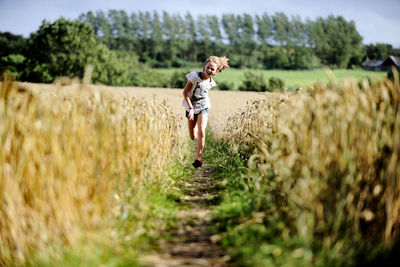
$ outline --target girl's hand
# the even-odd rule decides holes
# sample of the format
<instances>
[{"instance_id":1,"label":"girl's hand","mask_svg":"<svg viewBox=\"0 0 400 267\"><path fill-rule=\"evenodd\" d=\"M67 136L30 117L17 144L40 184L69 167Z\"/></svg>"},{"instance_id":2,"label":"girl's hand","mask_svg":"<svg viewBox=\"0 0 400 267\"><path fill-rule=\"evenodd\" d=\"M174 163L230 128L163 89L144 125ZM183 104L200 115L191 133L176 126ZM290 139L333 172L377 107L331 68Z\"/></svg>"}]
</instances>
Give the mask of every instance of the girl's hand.
<instances>
[{"instance_id":1,"label":"girl's hand","mask_svg":"<svg viewBox=\"0 0 400 267\"><path fill-rule=\"evenodd\" d=\"M194 109L189 109L189 116L188 116L190 120L194 120Z\"/></svg>"}]
</instances>

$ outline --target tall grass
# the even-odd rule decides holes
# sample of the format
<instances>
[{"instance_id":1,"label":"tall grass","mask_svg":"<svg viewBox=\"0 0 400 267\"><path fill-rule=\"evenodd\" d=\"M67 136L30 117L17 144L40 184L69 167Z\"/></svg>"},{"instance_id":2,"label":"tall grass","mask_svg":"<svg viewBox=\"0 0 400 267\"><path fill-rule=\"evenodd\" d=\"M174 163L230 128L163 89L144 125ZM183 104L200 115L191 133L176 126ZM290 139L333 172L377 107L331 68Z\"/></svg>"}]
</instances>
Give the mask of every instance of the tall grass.
<instances>
[{"instance_id":1,"label":"tall grass","mask_svg":"<svg viewBox=\"0 0 400 267\"><path fill-rule=\"evenodd\" d=\"M178 150L178 141L180 133L180 122L169 107L139 100L110 92L95 90L88 85L61 86L51 91L30 91L22 88L18 83L6 81L1 84L0 99L0 201L0 265L23 263L32 253L49 254L55 246L72 247L80 241L94 235L100 238L111 238L116 235L110 227L111 221L127 215L127 211L138 220L146 216L146 203L140 199L145 186L152 183L168 186L163 178L163 169ZM130 231L130 237L143 230L137 223ZM136 201L133 206L132 199Z\"/></svg>"},{"instance_id":2,"label":"tall grass","mask_svg":"<svg viewBox=\"0 0 400 267\"><path fill-rule=\"evenodd\" d=\"M400 92L398 80L363 81L361 88L354 79L348 79L339 84L332 77L330 85L314 84L308 93L301 92L283 95L273 95L264 102L256 101L249 105L246 110L232 117L226 129L226 140L240 151L246 151L249 157L249 167L253 170L247 180L248 186L254 190L258 200L253 210L268 228L280 225L278 237L283 240L302 240L293 247L291 256L303 261L303 264L321 265L332 264L354 264L359 255L369 256L371 251L387 251L400 240ZM274 255L279 258L280 253Z\"/></svg>"}]
</instances>

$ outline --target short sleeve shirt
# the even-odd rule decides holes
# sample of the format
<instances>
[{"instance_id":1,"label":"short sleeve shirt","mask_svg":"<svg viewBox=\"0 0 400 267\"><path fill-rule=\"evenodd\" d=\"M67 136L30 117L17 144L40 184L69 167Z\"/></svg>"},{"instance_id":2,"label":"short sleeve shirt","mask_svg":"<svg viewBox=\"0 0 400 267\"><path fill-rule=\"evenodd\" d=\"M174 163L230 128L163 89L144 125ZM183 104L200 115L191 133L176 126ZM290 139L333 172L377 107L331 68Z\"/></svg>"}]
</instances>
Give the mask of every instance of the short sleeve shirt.
<instances>
[{"instance_id":1,"label":"short sleeve shirt","mask_svg":"<svg viewBox=\"0 0 400 267\"><path fill-rule=\"evenodd\" d=\"M192 88L189 91L189 96L194 109L194 113L197 114L202 110L209 108L211 108L210 100L208 95L208 91L212 88L216 86L215 81L211 78L204 80L201 79L198 72L191 72L186 75L187 80L193 84ZM189 112L189 108L184 98L182 104Z\"/></svg>"}]
</instances>

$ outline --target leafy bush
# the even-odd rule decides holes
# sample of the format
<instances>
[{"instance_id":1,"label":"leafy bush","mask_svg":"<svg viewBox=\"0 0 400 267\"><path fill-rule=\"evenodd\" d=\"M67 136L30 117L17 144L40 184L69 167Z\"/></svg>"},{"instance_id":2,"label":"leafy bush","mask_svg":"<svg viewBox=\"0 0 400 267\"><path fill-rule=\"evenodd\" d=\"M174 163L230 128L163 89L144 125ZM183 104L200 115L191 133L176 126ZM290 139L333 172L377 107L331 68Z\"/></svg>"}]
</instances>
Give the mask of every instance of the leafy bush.
<instances>
[{"instance_id":1,"label":"leafy bush","mask_svg":"<svg viewBox=\"0 0 400 267\"><path fill-rule=\"evenodd\" d=\"M180 59L176 59L172 61L172 67L177 68L181 68L185 66L185 61L184 61Z\"/></svg>"},{"instance_id":2,"label":"leafy bush","mask_svg":"<svg viewBox=\"0 0 400 267\"><path fill-rule=\"evenodd\" d=\"M6 56L5 56L0 59L0 71L9 71L9 73L12 77L16 79L20 79L23 74L24 64L26 60L26 59L23 55L19 54L10 54Z\"/></svg>"},{"instance_id":3,"label":"leafy bush","mask_svg":"<svg viewBox=\"0 0 400 267\"><path fill-rule=\"evenodd\" d=\"M230 90L235 90L235 86L233 82L221 81L222 82L218 82L217 85L218 89L221 90L227 91Z\"/></svg>"},{"instance_id":4,"label":"leafy bush","mask_svg":"<svg viewBox=\"0 0 400 267\"><path fill-rule=\"evenodd\" d=\"M169 80L167 75L161 72L154 70L149 69L145 66L142 66L137 70L137 74L135 75L136 79L132 83L133 86L150 87L169 87Z\"/></svg>"},{"instance_id":5,"label":"leafy bush","mask_svg":"<svg viewBox=\"0 0 400 267\"><path fill-rule=\"evenodd\" d=\"M271 77L269 80L269 87L271 90L278 89L282 92L285 86L285 84L283 80L278 77Z\"/></svg>"},{"instance_id":6,"label":"leafy bush","mask_svg":"<svg viewBox=\"0 0 400 267\"><path fill-rule=\"evenodd\" d=\"M290 64L288 56L280 51L275 51L274 49L271 53L264 58L264 62L265 68L270 69L288 69L290 66Z\"/></svg>"},{"instance_id":7,"label":"leafy bush","mask_svg":"<svg viewBox=\"0 0 400 267\"><path fill-rule=\"evenodd\" d=\"M129 57L124 57L117 51L112 51L108 49L105 45L99 44L97 48L96 55L90 63L94 65L93 77L92 78L94 83L102 83L108 85L132 85L132 79L137 78L134 71L137 67L137 61L134 63L133 59Z\"/></svg>"},{"instance_id":8,"label":"leafy bush","mask_svg":"<svg viewBox=\"0 0 400 267\"><path fill-rule=\"evenodd\" d=\"M245 78L242 83L242 84L239 88L239 90L244 91L256 91L261 92L270 91L268 87L263 74L262 73L258 74L249 71L244 73Z\"/></svg>"},{"instance_id":9,"label":"leafy bush","mask_svg":"<svg viewBox=\"0 0 400 267\"><path fill-rule=\"evenodd\" d=\"M186 75L186 74L190 72L190 70L181 70L177 71L174 71L170 79L169 86L169 87L174 88L184 88L187 82Z\"/></svg>"}]
</instances>

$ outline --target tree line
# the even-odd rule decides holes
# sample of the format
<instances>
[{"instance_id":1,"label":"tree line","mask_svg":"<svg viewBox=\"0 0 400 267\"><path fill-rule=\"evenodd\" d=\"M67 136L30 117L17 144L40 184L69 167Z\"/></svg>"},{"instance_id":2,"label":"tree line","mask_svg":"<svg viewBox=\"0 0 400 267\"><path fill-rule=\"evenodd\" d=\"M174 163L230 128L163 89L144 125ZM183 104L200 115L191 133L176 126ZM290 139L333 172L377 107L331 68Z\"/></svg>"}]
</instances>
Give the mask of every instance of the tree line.
<instances>
[{"instance_id":1,"label":"tree line","mask_svg":"<svg viewBox=\"0 0 400 267\"><path fill-rule=\"evenodd\" d=\"M185 15L153 12L134 12L128 15L124 10L110 10L106 13L101 11L82 13L78 19L73 21L61 18L53 22L43 21L39 29L27 38L7 32L0 33L0 72L7 70L18 80L37 82L52 82L59 76L82 77L86 64L92 64L94 68L92 77L93 81L111 85L174 87L181 87L180 73L169 77L153 69L159 67L197 67L210 55L228 55L231 66L238 68L277 69L311 69L322 66L328 66L332 68L346 68L359 65L365 57L380 59L390 54L400 55L399 51L388 44L376 44L364 45L353 21L348 22L341 16L332 16L303 21L297 16L288 17L283 13L254 15L245 14L241 15L225 14L221 16L211 15L201 15L194 18L189 12Z\"/></svg>"},{"instance_id":2,"label":"tree line","mask_svg":"<svg viewBox=\"0 0 400 267\"><path fill-rule=\"evenodd\" d=\"M320 17L314 20L309 19L303 20L298 16L289 17L281 12L270 15L266 13L259 15L246 14L200 15L194 18L189 12L185 15L153 12L133 12L129 14L123 10L110 10L106 13L102 11L88 12L79 16L80 20L92 26L98 39L107 45L110 49L131 51L135 51L139 56L140 61L145 62L155 67L180 67L186 63L202 61L210 55L228 55L231 59L230 63L235 67L274 69L311 69L322 66L329 66L333 68L348 68L360 65L365 55L362 39L353 21L347 21L341 16L329 16L325 18Z\"/></svg>"}]
</instances>

